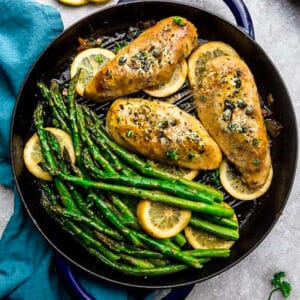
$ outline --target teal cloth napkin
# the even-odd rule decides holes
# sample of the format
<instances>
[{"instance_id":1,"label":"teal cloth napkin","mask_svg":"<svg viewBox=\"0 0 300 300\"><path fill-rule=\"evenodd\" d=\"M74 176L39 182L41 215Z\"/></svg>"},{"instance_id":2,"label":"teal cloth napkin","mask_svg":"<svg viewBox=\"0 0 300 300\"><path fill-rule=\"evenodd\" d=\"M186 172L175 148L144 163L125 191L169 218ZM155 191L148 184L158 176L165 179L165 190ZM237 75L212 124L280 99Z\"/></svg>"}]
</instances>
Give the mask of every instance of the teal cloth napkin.
<instances>
[{"instance_id":1,"label":"teal cloth napkin","mask_svg":"<svg viewBox=\"0 0 300 300\"><path fill-rule=\"evenodd\" d=\"M24 209L14 186L13 177L9 157L9 137L11 117L17 95L21 85L28 71L43 49L57 36L63 31L63 25L59 13L52 7L39 4L29 0L0 0L0 115L0 183L14 189L14 213L8 224L0 241L0 299L62 299L69 299L70 297L64 289L57 275L53 258L53 252L32 223ZM80 274L80 280L84 288L96 299L113 299L120 300L141 298L134 291L119 287L105 284L87 276ZM147 299L152 299L153 294L149 294Z\"/></svg>"}]
</instances>

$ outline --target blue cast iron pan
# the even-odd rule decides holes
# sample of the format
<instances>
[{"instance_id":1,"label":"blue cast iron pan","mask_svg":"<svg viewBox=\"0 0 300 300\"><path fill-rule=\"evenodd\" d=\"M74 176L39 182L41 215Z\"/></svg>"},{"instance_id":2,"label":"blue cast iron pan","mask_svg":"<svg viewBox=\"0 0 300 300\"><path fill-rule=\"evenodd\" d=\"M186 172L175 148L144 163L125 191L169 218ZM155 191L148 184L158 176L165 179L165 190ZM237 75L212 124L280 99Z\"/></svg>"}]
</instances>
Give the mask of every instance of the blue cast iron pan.
<instances>
[{"instance_id":1,"label":"blue cast iron pan","mask_svg":"<svg viewBox=\"0 0 300 300\"><path fill-rule=\"evenodd\" d=\"M11 156L15 178L19 194L32 220L41 233L59 255L57 261L60 270L77 297L83 299L93 299L82 288L76 278L76 271L85 272L108 283L143 289L172 288L171 293L164 299L184 299L192 288L194 284L208 279L230 268L250 253L268 234L278 219L286 203L293 183L297 160L297 129L294 111L286 88L278 72L266 54L254 40L254 31L250 15L242 0L224 0L235 16L238 28L217 16L200 8L172 1L136 1L128 3L121 3L113 7L105 9L83 19L68 29L50 45L40 57L31 70L25 81L18 97L13 117L11 131ZM76 243L49 218L39 204L40 193L32 177L24 167L22 154L25 143L34 131L32 124L32 114L38 100L37 81L42 80L46 82L53 78L58 78L70 62L70 58L75 52L78 45L77 37L87 37L96 31L101 35L112 34L126 28L138 22L153 19L158 20L172 15L180 15L185 17L196 25L200 37L205 40L220 40L233 46L248 65L253 73L261 96L266 97L270 92L275 100L272 108L274 112L273 117L283 125L283 129L279 137L272 142L272 160L274 172L273 182L268 192L258 200L245 202L236 209L241 224L239 241L233 246L230 258L209 262L202 270L184 271L172 275L149 278L139 278L121 274L110 269L98 262Z\"/></svg>"}]
</instances>

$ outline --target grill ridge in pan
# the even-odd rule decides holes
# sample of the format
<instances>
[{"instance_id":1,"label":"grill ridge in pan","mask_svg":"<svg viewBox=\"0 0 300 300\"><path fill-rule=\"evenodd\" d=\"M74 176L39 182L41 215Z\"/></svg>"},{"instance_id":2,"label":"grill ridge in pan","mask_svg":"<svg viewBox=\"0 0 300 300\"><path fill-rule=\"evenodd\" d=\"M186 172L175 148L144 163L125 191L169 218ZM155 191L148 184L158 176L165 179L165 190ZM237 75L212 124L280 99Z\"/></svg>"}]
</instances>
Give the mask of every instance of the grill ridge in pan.
<instances>
[{"instance_id":1,"label":"grill ridge in pan","mask_svg":"<svg viewBox=\"0 0 300 300\"><path fill-rule=\"evenodd\" d=\"M261 48L240 30L218 17L201 9L188 5L173 2L153 1L145 1L125 4L109 8L88 17L66 30L42 55L32 69L24 83L17 101L12 123L11 140L11 153L13 168L18 190L25 206L34 223L50 244L63 256L76 266L100 278L116 283L129 286L148 288L159 288L176 287L191 284L208 279L226 270L242 259L258 245L268 233L280 215L288 197L293 181L296 166L297 154L297 128L292 105L285 87L275 67ZM22 156L23 149L27 140L33 133L32 114L39 97L35 82L41 80L47 83L53 78L67 79L67 72L60 77L70 63L78 46L77 37L88 38L91 34L111 36L117 32L121 32L141 21L153 19L158 20L172 15L180 15L185 17L195 24L198 29L199 37L204 40L220 40L231 45L246 62L254 74L259 91L263 99L271 92L275 100L272 108L274 118L284 126L280 136L272 142L272 159L274 171L274 176L272 184L268 192L260 200L241 202L226 196L226 201L234 206L241 224L241 239L233 246L230 258L209 262L202 270L184 271L172 275L149 278L137 278L116 272L98 262L92 257L55 224L46 214L39 204L39 191L31 176L24 167ZM176 102L180 106L191 100L188 87L186 84L182 91L182 99ZM99 116L103 117L107 108L92 104ZM201 177L203 181L208 180L204 173ZM119 42L125 38L121 34Z\"/></svg>"}]
</instances>

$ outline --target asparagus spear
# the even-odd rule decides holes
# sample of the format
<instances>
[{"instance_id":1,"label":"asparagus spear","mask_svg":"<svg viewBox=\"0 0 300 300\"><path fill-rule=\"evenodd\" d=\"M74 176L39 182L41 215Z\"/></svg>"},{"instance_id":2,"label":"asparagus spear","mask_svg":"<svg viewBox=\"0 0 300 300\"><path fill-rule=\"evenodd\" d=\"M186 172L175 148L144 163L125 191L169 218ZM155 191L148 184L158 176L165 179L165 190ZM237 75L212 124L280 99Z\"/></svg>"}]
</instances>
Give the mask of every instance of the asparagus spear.
<instances>
[{"instance_id":1,"label":"asparagus spear","mask_svg":"<svg viewBox=\"0 0 300 300\"><path fill-rule=\"evenodd\" d=\"M76 114L78 125L82 139L85 142L95 161L98 162L101 167L106 171L113 174L116 174L116 171L114 169L104 157L103 157L98 148L91 139L90 134L86 129L84 122L83 114L80 106L76 104L76 108L77 116Z\"/></svg>"},{"instance_id":2,"label":"asparagus spear","mask_svg":"<svg viewBox=\"0 0 300 300\"><path fill-rule=\"evenodd\" d=\"M89 196L88 194L88 199L90 199L95 202L96 205L111 224L115 226L116 229L135 245L138 246L142 246L142 245L138 238L134 235L133 235L131 230L130 230L122 224L118 218L108 207L105 203L100 196L93 192L90 192Z\"/></svg>"},{"instance_id":3,"label":"asparagus spear","mask_svg":"<svg viewBox=\"0 0 300 300\"><path fill-rule=\"evenodd\" d=\"M211 199L203 198L199 192L194 190L190 190L186 187L179 184L174 184L174 182L169 180L156 179L152 178L148 178L137 176L132 177L115 174L108 174L100 170L95 166L87 152L83 152L83 161L86 168L96 176L96 178L101 179L105 181L112 181L112 182L128 186L132 186L137 187L149 189L159 190L188 199L200 201L206 203L212 204L213 200Z\"/></svg>"},{"instance_id":4,"label":"asparagus spear","mask_svg":"<svg viewBox=\"0 0 300 300\"><path fill-rule=\"evenodd\" d=\"M217 236L230 240L236 240L240 237L239 236L238 230L236 230L218 225L202 219L192 216L189 224L195 227L211 233Z\"/></svg>"},{"instance_id":5,"label":"asparagus spear","mask_svg":"<svg viewBox=\"0 0 300 300\"><path fill-rule=\"evenodd\" d=\"M121 243L112 239L111 239L104 234L96 231L95 233L96 235L103 244L108 248L118 253L121 252L129 254L136 257L143 258L153 258L162 259L165 257L161 253L149 250L138 248L134 248L124 243Z\"/></svg>"},{"instance_id":6,"label":"asparagus spear","mask_svg":"<svg viewBox=\"0 0 300 300\"><path fill-rule=\"evenodd\" d=\"M183 247L186 243L187 241L185 237L182 233L178 233L177 235L172 238L172 239L179 247Z\"/></svg>"},{"instance_id":7,"label":"asparagus spear","mask_svg":"<svg viewBox=\"0 0 300 300\"><path fill-rule=\"evenodd\" d=\"M69 117L71 128L71 134L74 147L75 151L76 161L80 162L81 150L82 146L81 143L81 139L79 134L79 130L77 126L76 117L76 109L75 104L76 106L75 99L75 85L78 79L80 73L77 74L77 75L72 78L70 82L69 87L67 98L67 104L69 112Z\"/></svg>"},{"instance_id":8,"label":"asparagus spear","mask_svg":"<svg viewBox=\"0 0 300 300\"><path fill-rule=\"evenodd\" d=\"M69 114L66 106L62 98L61 94L59 90L59 86L56 80L52 80L50 84L50 93L52 97L54 103L56 107L60 112L63 117L67 120L69 120Z\"/></svg>"},{"instance_id":9,"label":"asparagus spear","mask_svg":"<svg viewBox=\"0 0 300 300\"><path fill-rule=\"evenodd\" d=\"M40 102L34 112L34 123L40 140L41 148L42 153L47 165L53 169L57 171L57 164L53 156L49 145L47 141L47 134L43 127L43 118L42 114L43 110L43 106ZM71 211L76 211L77 208L73 201L70 193L62 181L58 178L53 178L53 182L61 197L62 202L64 203L65 207Z\"/></svg>"},{"instance_id":10,"label":"asparagus spear","mask_svg":"<svg viewBox=\"0 0 300 300\"><path fill-rule=\"evenodd\" d=\"M183 251L185 254L190 255L194 257L220 257L224 258L229 257L230 253L230 249L195 249L193 250L187 250Z\"/></svg>"},{"instance_id":11,"label":"asparagus spear","mask_svg":"<svg viewBox=\"0 0 300 300\"><path fill-rule=\"evenodd\" d=\"M59 223L64 230L73 236L78 240L79 240L84 243L85 246L91 246L104 255L109 259L113 261L116 261L120 259L120 256L112 252L105 247L94 238L90 232L86 230L84 231L78 226L73 222L67 219L61 218L60 219L54 210L54 206L50 205L49 201L43 197L41 199L41 203L42 205L48 213L55 221Z\"/></svg>"},{"instance_id":12,"label":"asparagus spear","mask_svg":"<svg viewBox=\"0 0 300 300\"><path fill-rule=\"evenodd\" d=\"M238 221L231 218L224 218L208 215L202 215L198 214L200 215L194 216L205 220L210 221L216 224L217 224L233 229L238 229L239 225Z\"/></svg>"},{"instance_id":13,"label":"asparagus spear","mask_svg":"<svg viewBox=\"0 0 300 300\"><path fill-rule=\"evenodd\" d=\"M90 253L102 262L112 268L116 270L129 275L138 276L154 276L171 274L177 272L181 271L187 268L188 268L188 266L184 264L172 264L165 266L161 267L157 267L149 269L144 269L136 267L126 266L128 265L119 264L109 260L103 255L94 249L90 247L87 248L87 249L89 253Z\"/></svg>"},{"instance_id":14,"label":"asparagus spear","mask_svg":"<svg viewBox=\"0 0 300 300\"><path fill-rule=\"evenodd\" d=\"M119 255L124 261L129 263L134 266L138 266L136 267L147 269L156 267L151 262L138 258L124 254L125 253L120 253Z\"/></svg>"},{"instance_id":15,"label":"asparagus spear","mask_svg":"<svg viewBox=\"0 0 300 300\"><path fill-rule=\"evenodd\" d=\"M40 82L37 85L39 88L43 97L47 100L48 104L51 109L53 116L58 122L61 128L67 132L70 133L70 131L68 125L65 121L64 117L60 114L60 112L55 105L52 99L51 94L49 90L44 83Z\"/></svg>"},{"instance_id":16,"label":"asparagus spear","mask_svg":"<svg viewBox=\"0 0 300 300\"><path fill-rule=\"evenodd\" d=\"M205 214L214 215L222 217L232 217L234 213L233 209L215 205L211 205L204 203L200 202L196 202L189 200L169 195L159 191L152 191L131 187L112 184L90 180L76 176L69 175L57 170L49 168L50 174L57 176L61 179L68 182L87 188L93 188L127 195L131 195L136 197L143 198L168 204L174 206Z\"/></svg>"}]
</instances>

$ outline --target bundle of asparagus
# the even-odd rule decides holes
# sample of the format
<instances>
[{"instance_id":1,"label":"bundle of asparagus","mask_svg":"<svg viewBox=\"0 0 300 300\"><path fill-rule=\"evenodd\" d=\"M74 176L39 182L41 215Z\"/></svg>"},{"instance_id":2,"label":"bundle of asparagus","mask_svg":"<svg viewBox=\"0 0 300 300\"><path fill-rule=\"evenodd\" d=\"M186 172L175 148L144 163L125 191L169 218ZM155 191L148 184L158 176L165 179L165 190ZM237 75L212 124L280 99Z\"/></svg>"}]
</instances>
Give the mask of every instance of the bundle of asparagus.
<instances>
[{"instance_id":1,"label":"bundle of asparagus","mask_svg":"<svg viewBox=\"0 0 300 300\"><path fill-rule=\"evenodd\" d=\"M89 253L108 266L123 273L138 276L153 276L178 272L189 267L200 268L213 257L229 257L230 249L203 249L189 250L184 235L180 233L172 239L156 239L143 232L135 215L136 204L139 199L147 199L192 211L190 225L223 238L234 241L238 239L238 222L232 218L234 214L233 209L222 204L223 194L213 187L173 175L122 148L106 134L102 120L86 105L77 103L75 88L76 76L69 83L67 97L63 96L57 81L52 81L49 89L44 83L37 83L44 100L38 103L34 113L34 124L40 141L41 149L45 162L41 164L42 168L51 174L52 182L40 181L42 192L41 203L50 216L78 241ZM62 129L71 135L76 155L76 164L72 163L67 152L60 148L60 144L55 137L45 129L43 113L46 106L50 107L52 126Z\"/></svg>"}]
</instances>

